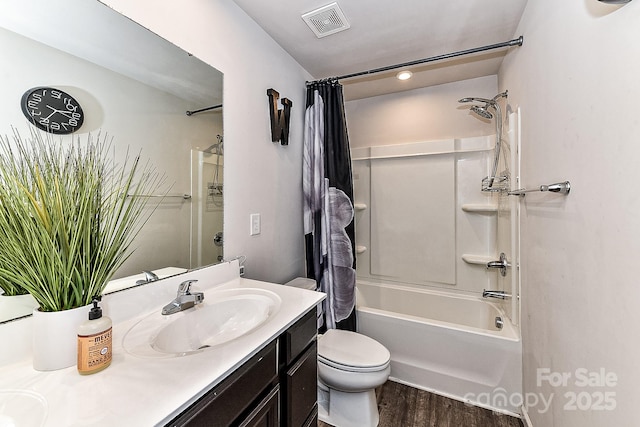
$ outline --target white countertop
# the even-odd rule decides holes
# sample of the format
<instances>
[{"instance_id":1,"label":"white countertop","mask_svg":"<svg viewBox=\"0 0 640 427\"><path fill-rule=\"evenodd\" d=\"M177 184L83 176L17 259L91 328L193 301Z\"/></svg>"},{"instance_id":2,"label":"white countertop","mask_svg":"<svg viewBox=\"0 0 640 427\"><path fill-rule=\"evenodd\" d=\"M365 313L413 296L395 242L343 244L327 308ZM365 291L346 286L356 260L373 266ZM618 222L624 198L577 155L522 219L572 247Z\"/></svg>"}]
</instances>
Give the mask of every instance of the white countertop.
<instances>
[{"instance_id":1,"label":"white countertop","mask_svg":"<svg viewBox=\"0 0 640 427\"><path fill-rule=\"evenodd\" d=\"M316 292L231 276L238 270L236 265L220 267L215 266L156 282L146 289L138 288L106 296L103 302L104 314L113 319L113 360L111 365L102 372L86 376L79 375L75 367L49 372L38 372L33 369L30 356L0 367L0 426L9 425L11 410L19 410L23 406L28 411L35 411L39 399L45 407L46 417L42 426L145 426L164 425L222 380L324 299L324 294ZM275 292L283 300L280 309L265 323L252 332L226 344L187 356L162 359L145 359L127 353L122 346L122 340L126 332L142 317L170 302L166 295L175 295L178 283L193 277L199 278L199 282L193 285L193 291L202 290L205 294L228 288L260 288ZM216 278L216 267L222 272L223 282ZM0 343L6 344L0 327ZM13 409L10 400L13 395L22 396L14 399ZM26 395L30 405L21 405Z\"/></svg>"}]
</instances>

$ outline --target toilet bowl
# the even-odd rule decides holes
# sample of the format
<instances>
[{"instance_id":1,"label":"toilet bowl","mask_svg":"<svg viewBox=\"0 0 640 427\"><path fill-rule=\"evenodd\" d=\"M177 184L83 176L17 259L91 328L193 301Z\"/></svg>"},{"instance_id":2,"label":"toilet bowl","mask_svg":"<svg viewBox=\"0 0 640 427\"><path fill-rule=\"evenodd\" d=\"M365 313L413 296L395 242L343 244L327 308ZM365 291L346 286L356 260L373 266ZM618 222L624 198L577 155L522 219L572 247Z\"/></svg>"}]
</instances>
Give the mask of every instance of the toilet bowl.
<instances>
[{"instance_id":1,"label":"toilet bowl","mask_svg":"<svg viewBox=\"0 0 640 427\"><path fill-rule=\"evenodd\" d=\"M374 427L378 425L379 417L374 389L386 382L390 373L390 353L383 345L371 338L355 332L331 329L318 337L318 416L319 420L337 427ZM298 278L287 283L287 285L315 290L315 280Z\"/></svg>"},{"instance_id":2,"label":"toilet bowl","mask_svg":"<svg viewBox=\"0 0 640 427\"><path fill-rule=\"evenodd\" d=\"M383 384L388 379L390 372L390 353L383 345L368 337L358 333L348 331L331 329L318 338L318 375L319 387L319 419L337 427L373 427L378 425L379 416L375 394L375 388Z\"/></svg>"}]
</instances>

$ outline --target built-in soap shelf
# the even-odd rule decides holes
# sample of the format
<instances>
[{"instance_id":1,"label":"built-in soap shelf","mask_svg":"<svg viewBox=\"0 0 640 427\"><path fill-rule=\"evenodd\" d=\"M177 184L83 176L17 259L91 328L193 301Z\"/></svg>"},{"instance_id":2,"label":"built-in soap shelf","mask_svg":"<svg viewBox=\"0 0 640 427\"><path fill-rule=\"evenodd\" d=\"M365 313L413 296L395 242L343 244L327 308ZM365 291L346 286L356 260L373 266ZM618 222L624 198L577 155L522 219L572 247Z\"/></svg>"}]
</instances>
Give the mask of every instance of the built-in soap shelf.
<instances>
[{"instance_id":1,"label":"built-in soap shelf","mask_svg":"<svg viewBox=\"0 0 640 427\"><path fill-rule=\"evenodd\" d=\"M462 210L466 212L475 213L497 213L498 209L498 206L493 204L477 204L472 203L468 204L462 204Z\"/></svg>"},{"instance_id":2,"label":"built-in soap shelf","mask_svg":"<svg viewBox=\"0 0 640 427\"><path fill-rule=\"evenodd\" d=\"M360 254L365 252L367 249L367 247L366 246L356 245L356 254Z\"/></svg>"},{"instance_id":3,"label":"built-in soap shelf","mask_svg":"<svg viewBox=\"0 0 640 427\"><path fill-rule=\"evenodd\" d=\"M462 260L467 263L469 264L480 265L486 266L488 262L493 261L498 258L494 256L477 255L473 254L463 254L462 256Z\"/></svg>"},{"instance_id":4,"label":"built-in soap shelf","mask_svg":"<svg viewBox=\"0 0 640 427\"><path fill-rule=\"evenodd\" d=\"M355 203L354 205L354 209L357 211L362 211L367 209L367 205L363 203Z\"/></svg>"}]
</instances>

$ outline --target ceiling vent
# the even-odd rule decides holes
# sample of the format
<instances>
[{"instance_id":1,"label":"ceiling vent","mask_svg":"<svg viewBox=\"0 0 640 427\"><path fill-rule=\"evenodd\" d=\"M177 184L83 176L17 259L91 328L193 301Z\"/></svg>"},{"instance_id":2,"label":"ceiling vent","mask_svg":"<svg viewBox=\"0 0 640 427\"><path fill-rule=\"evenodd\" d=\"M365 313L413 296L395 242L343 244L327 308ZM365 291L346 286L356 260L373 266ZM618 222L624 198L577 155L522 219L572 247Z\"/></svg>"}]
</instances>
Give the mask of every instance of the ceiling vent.
<instances>
[{"instance_id":1,"label":"ceiling vent","mask_svg":"<svg viewBox=\"0 0 640 427\"><path fill-rule=\"evenodd\" d=\"M351 28L344 14L336 2L330 4L309 12L302 15L303 19L315 34L319 38L320 38Z\"/></svg>"}]
</instances>

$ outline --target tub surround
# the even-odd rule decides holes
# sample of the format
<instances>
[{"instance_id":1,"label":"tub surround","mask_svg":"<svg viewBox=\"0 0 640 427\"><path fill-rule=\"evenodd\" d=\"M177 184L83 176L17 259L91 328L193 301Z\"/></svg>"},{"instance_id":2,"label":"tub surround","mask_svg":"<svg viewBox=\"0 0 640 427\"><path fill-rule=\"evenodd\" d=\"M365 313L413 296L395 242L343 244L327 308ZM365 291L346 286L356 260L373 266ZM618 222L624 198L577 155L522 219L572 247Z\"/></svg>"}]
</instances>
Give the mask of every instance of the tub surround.
<instances>
[{"instance_id":1,"label":"tub surround","mask_svg":"<svg viewBox=\"0 0 640 427\"><path fill-rule=\"evenodd\" d=\"M491 193L480 192L480 179L485 175L492 159L495 136L479 136L357 148L352 150L355 202L364 208L356 212L356 245L368 248L357 257L357 276L366 280L383 280L480 295L483 289L496 289L497 273L468 260L483 257L490 260L496 259L497 208Z\"/></svg>"},{"instance_id":2,"label":"tub surround","mask_svg":"<svg viewBox=\"0 0 640 427\"><path fill-rule=\"evenodd\" d=\"M74 367L52 372L37 372L32 367L30 348L32 322L29 317L0 326L0 341L16 345L4 346L0 360L0 390L20 391L41 397L46 403L45 426L70 425L130 425L141 426L164 425L214 387L324 299L324 294L265 282L240 278L238 264L234 261L200 269L187 274L167 278L151 284L104 296L102 305L105 314L113 319L113 360L111 366L99 373L89 376L80 376ZM192 289L211 294L217 290L236 288L258 288L275 292L282 300L280 310L267 322L254 331L227 344L187 356L162 359L145 359L128 354L121 345L125 334L140 318L162 307L174 298L179 283L188 279L198 279Z\"/></svg>"}]
</instances>

